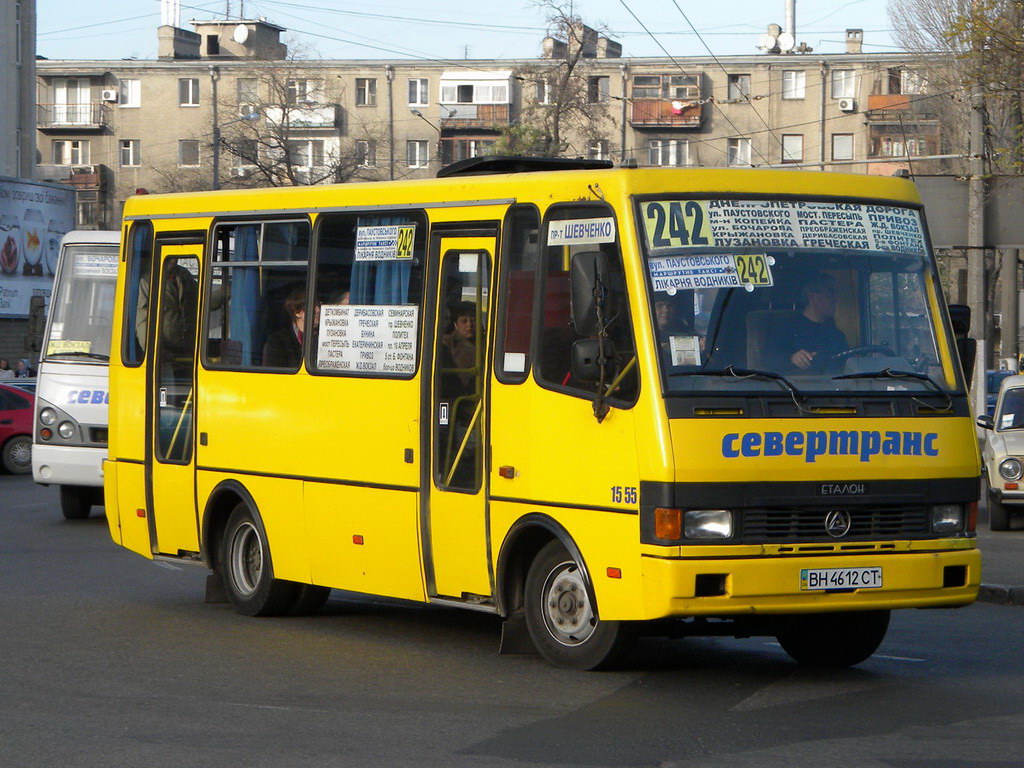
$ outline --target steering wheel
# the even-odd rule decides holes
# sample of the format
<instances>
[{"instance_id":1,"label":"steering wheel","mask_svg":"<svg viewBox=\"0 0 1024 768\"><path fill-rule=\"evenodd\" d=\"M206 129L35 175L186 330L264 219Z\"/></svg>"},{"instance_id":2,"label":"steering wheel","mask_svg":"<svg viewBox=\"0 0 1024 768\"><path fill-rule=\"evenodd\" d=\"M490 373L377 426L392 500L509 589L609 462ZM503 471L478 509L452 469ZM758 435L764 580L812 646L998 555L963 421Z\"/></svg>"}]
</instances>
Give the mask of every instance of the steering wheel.
<instances>
[{"instance_id":1,"label":"steering wheel","mask_svg":"<svg viewBox=\"0 0 1024 768\"><path fill-rule=\"evenodd\" d=\"M851 348L835 354L830 358L830 362L841 362L853 357L865 356L876 353L891 357L899 357L898 353L889 347L884 345L864 345Z\"/></svg>"}]
</instances>

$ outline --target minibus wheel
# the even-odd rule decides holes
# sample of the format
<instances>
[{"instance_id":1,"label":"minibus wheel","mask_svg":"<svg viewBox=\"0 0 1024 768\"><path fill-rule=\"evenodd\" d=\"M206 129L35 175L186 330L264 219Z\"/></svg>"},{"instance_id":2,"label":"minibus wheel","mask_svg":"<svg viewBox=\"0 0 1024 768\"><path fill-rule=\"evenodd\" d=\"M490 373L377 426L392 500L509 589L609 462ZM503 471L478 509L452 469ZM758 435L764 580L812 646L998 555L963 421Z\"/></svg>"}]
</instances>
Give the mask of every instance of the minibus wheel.
<instances>
[{"instance_id":1,"label":"minibus wheel","mask_svg":"<svg viewBox=\"0 0 1024 768\"><path fill-rule=\"evenodd\" d=\"M890 617L890 610L878 610L799 615L786 618L784 628L776 636L780 645L793 659L805 666L838 668L856 665L870 657L878 648L886 634Z\"/></svg>"},{"instance_id":2,"label":"minibus wheel","mask_svg":"<svg viewBox=\"0 0 1024 768\"><path fill-rule=\"evenodd\" d=\"M539 653L548 661L556 666L586 670L610 667L628 651L628 633L623 622L599 620L582 570L574 558L558 540L550 542L542 548L532 563L526 578L524 599L525 619L530 636Z\"/></svg>"},{"instance_id":3,"label":"minibus wheel","mask_svg":"<svg viewBox=\"0 0 1024 768\"><path fill-rule=\"evenodd\" d=\"M271 557L262 525L244 502L238 504L230 515L221 542L219 569L229 601L239 613L251 616L279 615L288 611L294 606L298 596L298 584L274 578Z\"/></svg>"},{"instance_id":4,"label":"minibus wheel","mask_svg":"<svg viewBox=\"0 0 1024 768\"><path fill-rule=\"evenodd\" d=\"M60 503L62 513L65 519L72 520L84 519L89 517L95 494L93 489L89 487L66 485L60 485Z\"/></svg>"}]
</instances>

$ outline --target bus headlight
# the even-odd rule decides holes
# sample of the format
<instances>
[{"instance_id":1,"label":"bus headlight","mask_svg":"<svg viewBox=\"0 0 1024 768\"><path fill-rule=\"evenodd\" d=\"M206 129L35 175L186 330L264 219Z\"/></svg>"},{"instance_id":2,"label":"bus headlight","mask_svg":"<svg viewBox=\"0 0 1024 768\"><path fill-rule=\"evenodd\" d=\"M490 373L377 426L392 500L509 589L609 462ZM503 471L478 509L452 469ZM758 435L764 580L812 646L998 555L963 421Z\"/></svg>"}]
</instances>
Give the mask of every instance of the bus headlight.
<instances>
[{"instance_id":1,"label":"bus headlight","mask_svg":"<svg viewBox=\"0 0 1024 768\"><path fill-rule=\"evenodd\" d=\"M42 424L46 426L51 426L55 423L57 416L54 409L48 407L42 409L39 414L39 419Z\"/></svg>"},{"instance_id":2,"label":"bus headlight","mask_svg":"<svg viewBox=\"0 0 1024 768\"><path fill-rule=\"evenodd\" d=\"M931 522L932 531L936 533L955 533L964 530L964 510L962 505L956 504L944 504L932 506Z\"/></svg>"},{"instance_id":3,"label":"bus headlight","mask_svg":"<svg viewBox=\"0 0 1024 768\"><path fill-rule=\"evenodd\" d=\"M690 510L685 513L684 522L684 533L687 538L730 538L733 534L733 520L731 511L723 509L712 509L710 510Z\"/></svg>"},{"instance_id":4,"label":"bus headlight","mask_svg":"<svg viewBox=\"0 0 1024 768\"><path fill-rule=\"evenodd\" d=\"M58 427L57 431L61 438L66 439L70 439L74 437L75 433L74 425L69 421L62 421Z\"/></svg>"},{"instance_id":5,"label":"bus headlight","mask_svg":"<svg viewBox=\"0 0 1024 768\"><path fill-rule=\"evenodd\" d=\"M1010 457L1001 462L998 469L1001 476L1006 480L1014 481L1020 479L1024 473L1024 465L1018 458Z\"/></svg>"}]
</instances>

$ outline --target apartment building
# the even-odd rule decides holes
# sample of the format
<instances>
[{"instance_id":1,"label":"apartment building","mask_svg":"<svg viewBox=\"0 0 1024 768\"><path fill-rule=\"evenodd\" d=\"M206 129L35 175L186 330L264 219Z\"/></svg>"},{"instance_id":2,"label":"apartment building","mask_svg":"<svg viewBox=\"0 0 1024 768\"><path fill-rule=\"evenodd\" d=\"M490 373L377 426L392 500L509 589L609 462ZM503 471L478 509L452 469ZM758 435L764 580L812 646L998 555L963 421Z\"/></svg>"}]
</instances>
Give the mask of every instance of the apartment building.
<instances>
[{"instance_id":1,"label":"apartment building","mask_svg":"<svg viewBox=\"0 0 1024 768\"><path fill-rule=\"evenodd\" d=\"M548 38L538 59L441 62L415 60L300 60L289 56L279 37L285 29L262 20L193 21L194 32L165 25L158 30L159 54L156 60L39 61L38 66L38 176L71 183L77 190L79 227L116 227L123 201L141 187L154 192L239 186L428 177L449 162L493 151L509 127L536 119L550 104L553 80L572 52L565 43ZM937 105L947 95L927 93L917 72L923 61L916 55L863 53L861 31L849 29L845 54L800 53L718 57L622 58L620 45L588 30L578 71L579 95L589 110L564 131L568 155L603 158L635 166L788 166L887 174L906 165L907 156L937 155L944 151Z\"/></svg>"}]
</instances>

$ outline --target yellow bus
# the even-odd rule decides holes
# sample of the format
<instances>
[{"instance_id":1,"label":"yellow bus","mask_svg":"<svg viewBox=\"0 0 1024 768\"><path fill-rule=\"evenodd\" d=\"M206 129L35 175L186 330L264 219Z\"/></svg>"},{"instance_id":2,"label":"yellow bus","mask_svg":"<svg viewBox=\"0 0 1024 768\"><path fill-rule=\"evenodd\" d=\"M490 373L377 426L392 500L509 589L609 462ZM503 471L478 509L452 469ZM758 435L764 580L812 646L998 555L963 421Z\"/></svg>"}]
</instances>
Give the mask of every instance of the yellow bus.
<instances>
[{"instance_id":1,"label":"yellow bus","mask_svg":"<svg viewBox=\"0 0 1024 768\"><path fill-rule=\"evenodd\" d=\"M532 646L553 664L588 669L612 664L639 632L774 637L801 664L852 665L870 657L885 636L891 609L964 606L975 600L981 575L974 530L980 464L951 315L944 301L917 191L905 178L736 169L615 169L600 161L546 161L497 157L464 161L427 180L132 197L126 204L110 369L110 445L105 471L107 515L113 540L143 556L201 564L212 571L207 587L250 616L317 610L331 588L488 612L503 616L502 648L516 652Z\"/></svg>"}]
</instances>

